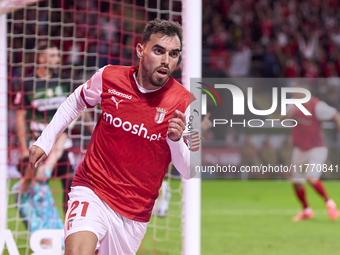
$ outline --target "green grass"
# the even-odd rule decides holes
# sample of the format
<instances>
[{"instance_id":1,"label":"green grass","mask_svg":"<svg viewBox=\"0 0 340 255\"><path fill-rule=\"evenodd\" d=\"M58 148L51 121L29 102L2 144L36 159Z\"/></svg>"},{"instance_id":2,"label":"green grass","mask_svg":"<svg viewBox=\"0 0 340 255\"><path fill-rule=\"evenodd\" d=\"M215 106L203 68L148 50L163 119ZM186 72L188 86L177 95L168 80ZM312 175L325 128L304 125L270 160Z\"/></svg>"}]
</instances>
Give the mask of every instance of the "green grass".
<instances>
[{"instance_id":1,"label":"green grass","mask_svg":"<svg viewBox=\"0 0 340 255\"><path fill-rule=\"evenodd\" d=\"M300 211L300 206L293 192L291 185L288 181L260 180L241 181L237 180L202 180L202 204L201 255L217 255L222 254L239 255L301 255L340 254L340 221L333 222L329 220L322 199L307 185L307 193L310 204L315 213L315 217L309 221L292 222L291 218ZM151 254L170 255L180 254L181 248L181 234L179 230L181 226L180 214L181 208L179 204L180 196L176 193L171 196L171 204L169 210L169 217L163 218L152 217L148 230L138 255L147 255ZM325 185L329 193L335 202L340 205L340 181L324 181ZM179 181L172 181L170 186L180 190ZM154 242L153 237L159 238L160 242ZM170 230L165 232L164 228Z\"/></svg>"},{"instance_id":2,"label":"green grass","mask_svg":"<svg viewBox=\"0 0 340 255\"><path fill-rule=\"evenodd\" d=\"M294 194L290 183L285 181L263 180L243 181L233 180L202 181L202 231L201 240L202 254L207 255L211 254L248 255L264 254L277 255L301 255L340 254L340 239L339 221L333 222L328 219L323 201L315 192L308 187L307 192L310 204L315 212L315 217L311 220L299 222L292 222L291 218L301 209ZM340 183L336 181L326 181L325 185L334 200L340 204Z\"/></svg>"}]
</instances>

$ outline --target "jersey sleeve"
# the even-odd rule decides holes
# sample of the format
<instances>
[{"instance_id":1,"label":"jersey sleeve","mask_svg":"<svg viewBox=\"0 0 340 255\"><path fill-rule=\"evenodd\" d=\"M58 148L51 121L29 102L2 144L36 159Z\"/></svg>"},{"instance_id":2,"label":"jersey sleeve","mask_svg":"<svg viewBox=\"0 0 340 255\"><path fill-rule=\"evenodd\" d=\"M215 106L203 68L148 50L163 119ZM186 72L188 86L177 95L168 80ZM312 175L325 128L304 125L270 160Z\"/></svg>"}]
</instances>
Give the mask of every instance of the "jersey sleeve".
<instances>
[{"instance_id":1,"label":"jersey sleeve","mask_svg":"<svg viewBox=\"0 0 340 255\"><path fill-rule=\"evenodd\" d=\"M321 101L316 104L315 109L316 118L320 121L325 121L332 120L334 117L337 111L336 109L330 106L324 102L322 101Z\"/></svg>"},{"instance_id":2,"label":"jersey sleeve","mask_svg":"<svg viewBox=\"0 0 340 255\"><path fill-rule=\"evenodd\" d=\"M196 174L195 170L196 166L200 166L201 161L200 156L201 151L200 140L200 115L198 109L198 103L196 99L188 106L185 112L186 120L186 128L182 135L182 137L179 141L175 142L167 137L167 141L170 148L172 161L176 168L185 179L189 179L195 176Z\"/></svg>"},{"instance_id":3,"label":"jersey sleeve","mask_svg":"<svg viewBox=\"0 0 340 255\"><path fill-rule=\"evenodd\" d=\"M183 133L183 139L185 143L189 150L194 152L199 150L200 148L200 124L201 124L200 120L201 118L198 110L198 106L197 99L190 104L186 110L185 114L186 118L186 128L184 132Z\"/></svg>"},{"instance_id":4,"label":"jersey sleeve","mask_svg":"<svg viewBox=\"0 0 340 255\"><path fill-rule=\"evenodd\" d=\"M102 85L103 85L102 78L105 67L99 69L87 82L83 84L83 88L81 92L81 96L86 105L90 108L95 106L96 105L101 102L101 95L103 90Z\"/></svg>"}]
</instances>

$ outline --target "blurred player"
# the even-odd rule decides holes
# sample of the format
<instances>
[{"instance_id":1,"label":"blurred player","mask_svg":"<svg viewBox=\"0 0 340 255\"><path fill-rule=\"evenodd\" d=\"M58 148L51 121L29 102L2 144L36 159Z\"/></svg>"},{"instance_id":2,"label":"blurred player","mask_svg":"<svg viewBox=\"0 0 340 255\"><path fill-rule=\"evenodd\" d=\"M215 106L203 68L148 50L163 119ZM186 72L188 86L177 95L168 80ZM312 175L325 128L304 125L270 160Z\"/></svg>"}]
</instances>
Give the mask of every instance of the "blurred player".
<instances>
[{"instance_id":1,"label":"blurred player","mask_svg":"<svg viewBox=\"0 0 340 255\"><path fill-rule=\"evenodd\" d=\"M58 108L61 104L66 99L70 92L70 82L60 82L60 78L58 73L58 69L60 60L59 51L55 45L44 42L40 42L37 48L37 60L38 66L35 73L25 78L23 90L19 90L16 95L14 104L18 107L16 114L16 126L21 156L21 160L24 161L28 158L29 153L27 139L28 135L32 141L37 139L43 130L52 118ZM64 190L69 191L72 179L72 168L67 166L68 156L66 149L72 147L72 142L64 132L57 140L49 156L42 165L37 168L35 177L36 181L32 179L34 169L27 168L20 184L21 191L26 191L32 180L32 186L37 186L37 181L42 181L54 174L55 166L59 160L59 164L56 175L62 177L62 182ZM30 132L27 131L27 122L29 125Z\"/></svg>"},{"instance_id":2,"label":"blurred player","mask_svg":"<svg viewBox=\"0 0 340 255\"><path fill-rule=\"evenodd\" d=\"M24 78L23 89L18 89L14 100L14 104L17 108L16 115L16 126L21 156L21 167L22 179L12 188L16 193L16 198L18 205L18 210L29 232L32 233L40 229L63 229L63 223L54 202L52 194L47 182L56 169L56 176L61 177L64 190L63 195L69 192L73 174L72 168L67 166L68 154L64 149L72 146L65 133L61 134L57 140L49 156L42 165L35 169L27 165L29 153L27 137L31 142L37 139L63 101L65 101L70 91L70 82L64 83L60 82L58 71L60 59L58 48L54 45L42 42L37 45L37 67L35 72ZM51 246L51 240L47 239L43 239L40 245ZM58 161L61 166L55 167Z\"/></svg>"},{"instance_id":3,"label":"blurred player","mask_svg":"<svg viewBox=\"0 0 340 255\"><path fill-rule=\"evenodd\" d=\"M77 169L70 194L69 207L65 221L65 255L75 254L91 255L97 250L102 254L130 255L136 253L140 245L150 218L153 206L170 160L185 179L194 176L195 170L190 161L199 163L199 138L197 144L196 137L198 133L199 117L195 108L196 101L184 87L173 79L171 75L178 63L182 48L182 27L176 22L156 19L148 24L143 33L142 40L136 47L137 55L140 59L139 66L106 66L97 71L88 82L80 86L61 106L39 139L30 149L30 164L35 167L46 158L59 134L87 107L94 107L97 103L101 104L102 114L95 128L85 157Z\"/></svg>"},{"instance_id":4,"label":"blurred player","mask_svg":"<svg viewBox=\"0 0 340 255\"><path fill-rule=\"evenodd\" d=\"M312 96L310 100L303 105L312 115L306 115L299 110L295 105L287 109L287 114L286 118L290 118L294 119L299 123L292 130L293 149L292 158L292 164L296 166L296 171L293 172L292 180L295 192L304 209L291 220L298 221L312 218L314 214L307 201L304 183L307 180L317 193L324 199L330 220L337 220L339 213L335 203L329 196L320 178L322 172L320 169L325 163L327 159L328 150L325 145L322 131L321 122L331 120L335 122L340 134L340 114L335 108L331 107L324 102ZM293 93L293 98L303 98L306 96L302 93ZM307 86L301 82L296 82L293 86L307 88ZM300 170L300 166L305 165L303 164L315 164L314 170L311 165L306 169L304 168Z\"/></svg>"}]
</instances>

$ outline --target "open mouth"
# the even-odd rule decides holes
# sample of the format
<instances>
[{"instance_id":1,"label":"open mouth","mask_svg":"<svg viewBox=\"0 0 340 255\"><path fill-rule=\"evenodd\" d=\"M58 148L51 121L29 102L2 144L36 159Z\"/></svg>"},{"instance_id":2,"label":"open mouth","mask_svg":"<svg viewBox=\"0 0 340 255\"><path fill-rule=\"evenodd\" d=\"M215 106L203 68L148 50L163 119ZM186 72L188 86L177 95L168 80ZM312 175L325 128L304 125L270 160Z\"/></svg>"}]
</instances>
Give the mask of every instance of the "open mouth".
<instances>
[{"instance_id":1,"label":"open mouth","mask_svg":"<svg viewBox=\"0 0 340 255\"><path fill-rule=\"evenodd\" d=\"M163 68L162 69L158 69L157 72L159 74L162 76L166 76L168 74L168 70Z\"/></svg>"}]
</instances>

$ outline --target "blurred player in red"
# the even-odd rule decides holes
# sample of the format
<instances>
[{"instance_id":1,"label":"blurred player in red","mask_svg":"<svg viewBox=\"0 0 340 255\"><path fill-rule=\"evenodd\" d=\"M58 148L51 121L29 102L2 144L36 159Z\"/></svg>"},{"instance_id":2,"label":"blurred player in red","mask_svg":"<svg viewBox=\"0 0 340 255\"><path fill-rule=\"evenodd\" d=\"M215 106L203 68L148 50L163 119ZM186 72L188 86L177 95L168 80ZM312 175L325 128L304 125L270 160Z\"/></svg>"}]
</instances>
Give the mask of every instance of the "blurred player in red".
<instances>
[{"instance_id":1,"label":"blurred player in red","mask_svg":"<svg viewBox=\"0 0 340 255\"><path fill-rule=\"evenodd\" d=\"M312 96L310 100L303 105L312 115L306 115L294 105L287 109L287 118L295 119L298 123L292 130L293 145L294 145L292 156L292 164L296 166L296 171L293 172L292 180L295 192L304 209L291 220L295 221L299 221L303 219L308 219L313 218L314 214L307 201L304 184L306 180L325 201L329 217L332 220L336 220L339 215L335 202L330 198L320 178L323 171L319 169L326 163L328 151L327 147L325 146L321 124L322 121L327 121L332 120L335 122L340 134L340 115L338 111L317 98ZM306 96L302 93L293 93L293 98L303 98ZM293 86L307 88L307 86L302 82L296 82ZM299 168L305 164L310 164L307 169L303 168ZM315 164L313 170L313 164Z\"/></svg>"},{"instance_id":2,"label":"blurred player in red","mask_svg":"<svg viewBox=\"0 0 340 255\"><path fill-rule=\"evenodd\" d=\"M179 62L182 46L182 27L176 22L157 19L149 22L143 33L142 42L136 45L136 51L140 61L139 66L128 67L108 65L98 70L87 83L80 86L61 106L48 127L44 130L40 138L30 149L30 164L37 165L48 155L59 134L87 107L94 107L97 103L101 104L102 114L95 128L85 157L77 169L70 194L69 208L65 218L65 255L73 254L92 255L97 250L101 254L127 255L136 253L144 236L154 203L168 166L171 160L184 179L194 177L194 162L199 163L199 126L200 118L196 101L185 88L170 76Z\"/></svg>"}]
</instances>

